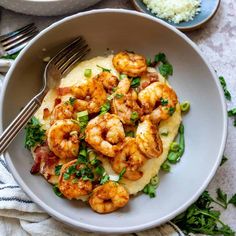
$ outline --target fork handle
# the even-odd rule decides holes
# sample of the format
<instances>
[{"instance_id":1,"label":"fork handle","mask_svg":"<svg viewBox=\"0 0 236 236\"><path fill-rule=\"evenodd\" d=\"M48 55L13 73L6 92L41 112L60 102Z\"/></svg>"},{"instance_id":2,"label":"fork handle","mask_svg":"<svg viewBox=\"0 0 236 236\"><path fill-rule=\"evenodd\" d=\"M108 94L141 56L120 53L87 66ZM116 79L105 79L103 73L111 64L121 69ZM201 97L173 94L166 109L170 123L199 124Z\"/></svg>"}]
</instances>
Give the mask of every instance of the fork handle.
<instances>
[{"instance_id":1,"label":"fork handle","mask_svg":"<svg viewBox=\"0 0 236 236\"><path fill-rule=\"evenodd\" d=\"M28 121L33 115L40 106L41 105L41 101L36 97L35 97L27 104L17 116L6 129L2 134L0 138L0 155L5 152L8 147L10 144L14 139L21 129L25 126Z\"/></svg>"}]
</instances>

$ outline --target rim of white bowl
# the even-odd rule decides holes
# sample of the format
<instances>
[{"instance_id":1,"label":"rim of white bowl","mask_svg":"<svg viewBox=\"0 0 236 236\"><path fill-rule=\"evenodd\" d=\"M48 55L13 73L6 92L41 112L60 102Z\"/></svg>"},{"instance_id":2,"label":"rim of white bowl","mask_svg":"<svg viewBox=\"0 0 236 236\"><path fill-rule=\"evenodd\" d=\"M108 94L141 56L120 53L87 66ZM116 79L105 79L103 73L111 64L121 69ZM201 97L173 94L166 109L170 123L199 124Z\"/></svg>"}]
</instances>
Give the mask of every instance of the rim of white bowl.
<instances>
[{"instance_id":1,"label":"rim of white bowl","mask_svg":"<svg viewBox=\"0 0 236 236\"><path fill-rule=\"evenodd\" d=\"M216 161L210 172L200 188L198 190L190 199L174 211L167 215L161 218L142 224L136 226L124 227L114 227L112 228L92 225L77 221L69 218L59 213L46 204L38 198L24 182L22 178L20 177L11 160L10 155L6 152L4 156L13 176L22 188L32 200L52 216L61 221L72 226L77 227L81 229L95 232L108 233L128 233L140 231L160 225L172 219L179 214L185 210L194 202L196 201L201 194L205 189L214 175L220 163L222 157L226 142L227 132L227 119L226 104L223 92L219 81L212 67L206 60L194 42L192 41L185 35L174 27L165 22L154 17L146 14L135 11L122 9L114 9L106 8L108 9L103 9L87 11L70 16L63 19L51 25L42 31L22 50L20 54L16 59L15 64L17 64L21 57L21 55L25 54L30 47L45 33L51 30L51 29L75 18L84 16L92 14L115 13L131 14L136 16L145 18L160 24L166 27L170 30L174 32L189 44L195 51L200 57L207 66L217 86L218 91L220 96L221 104L220 104L225 112L223 114L223 128L222 141L220 146L220 150L216 159ZM1 94L0 107L0 130L3 131L2 122L2 116L3 100L8 82L14 69L14 64L10 69L7 75L3 84L3 93Z\"/></svg>"}]
</instances>

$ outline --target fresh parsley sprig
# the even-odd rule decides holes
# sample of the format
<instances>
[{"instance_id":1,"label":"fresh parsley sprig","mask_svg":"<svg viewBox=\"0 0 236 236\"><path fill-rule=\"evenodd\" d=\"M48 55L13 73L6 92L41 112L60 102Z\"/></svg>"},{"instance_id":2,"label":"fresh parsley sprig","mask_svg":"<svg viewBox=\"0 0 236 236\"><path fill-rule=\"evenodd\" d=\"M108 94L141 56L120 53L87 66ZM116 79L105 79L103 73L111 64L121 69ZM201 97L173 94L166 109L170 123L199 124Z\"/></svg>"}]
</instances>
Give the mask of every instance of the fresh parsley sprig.
<instances>
[{"instance_id":1,"label":"fresh parsley sprig","mask_svg":"<svg viewBox=\"0 0 236 236\"><path fill-rule=\"evenodd\" d=\"M39 121L36 117L32 117L30 121L27 124L25 128L26 132L25 137L25 147L30 150L31 148L36 146L38 144L42 144L45 140L45 131L42 127L42 126Z\"/></svg>"}]
</instances>

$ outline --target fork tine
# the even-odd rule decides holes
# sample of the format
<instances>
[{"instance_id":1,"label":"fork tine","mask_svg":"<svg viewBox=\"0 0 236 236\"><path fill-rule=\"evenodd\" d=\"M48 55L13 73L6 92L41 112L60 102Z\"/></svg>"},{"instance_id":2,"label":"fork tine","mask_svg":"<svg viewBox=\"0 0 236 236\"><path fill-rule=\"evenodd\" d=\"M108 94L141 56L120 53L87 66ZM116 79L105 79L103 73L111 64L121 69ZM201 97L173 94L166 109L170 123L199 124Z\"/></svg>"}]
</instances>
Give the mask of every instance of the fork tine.
<instances>
[{"instance_id":1,"label":"fork tine","mask_svg":"<svg viewBox=\"0 0 236 236\"><path fill-rule=\"evenodd\" d=\"M11 46L14 42L19 42L20 40L28 35L29 35L34 32L38 32L37 28L35 27L31 27L33 28L28 28L27 30L22 32L23 33L18 34L15 36L8 39L2 41L1 43L3 47Z\"/></svg>"},{"instance_id":2,"label":"fork tine","mask_svg":"<svg viewBox=\"0 0 236 236\"><path fill-rule=\"evenodd\" d=\"M27 41L27 42L31 39L39 32L36 31L34 31L30 33L24 37L21 38L21 39L14 42L13 43L3 47L5 51L9 54L9 50L14 48L18 46L19 46Z\"/></svg>"},{"instance_id":3,"label":"fork tine","mask_svg":"<svg viewBox=\"0 0 236 236\"><path fill-rule=\"evenodd\" d=\"M14 31L1 36L0 37L0 41L8 40L8 39L18 35L19 34L26 30L30 28L35 27L35 24L33 23L31 23L27 25Z\"/></svg>"},{"instance_id":4,"label":"fork tine","mask_svg":"<svg viewBox=\"0 0 236 236\"><path fill-rule=\"evenodd\" d=\"M73 69L74 65L83 59L87 54L90 50L91 49L87 46L89 45L86 45L81 49L82 50L73 55L70 59L71 60L67 62L69 63L66 63L61 69L60 67L60 71L63 76L67 74Z\"/></svg>"},{"instance_id":5,"label":"fork tine","mask_svg":"<svg viewBox=\"0 0 236 236\"><path fill-rule=\"evenodd\" d=\"M57 61L60 61L63 56L64 58L64 54L65 56L71 49L72 48L83 39L81 38L83 37L79 36L68 45L61 50L52 58L50 62L55 64L59 62Z\"/></svg>"},{"instance_id":6,"label":"fork tine","mask_svg":"<svg viewBox=\"0 0 236 236\"><path fill-rule=\"evenodd\" d=\"M77 52L83 47L87 44L86 43L83 39L82 41L76 44L68 50L66 54L62 57L61 57L59 61L57 61L56 66L59 68L63 65Z\"/></svg>"}]
</instances>

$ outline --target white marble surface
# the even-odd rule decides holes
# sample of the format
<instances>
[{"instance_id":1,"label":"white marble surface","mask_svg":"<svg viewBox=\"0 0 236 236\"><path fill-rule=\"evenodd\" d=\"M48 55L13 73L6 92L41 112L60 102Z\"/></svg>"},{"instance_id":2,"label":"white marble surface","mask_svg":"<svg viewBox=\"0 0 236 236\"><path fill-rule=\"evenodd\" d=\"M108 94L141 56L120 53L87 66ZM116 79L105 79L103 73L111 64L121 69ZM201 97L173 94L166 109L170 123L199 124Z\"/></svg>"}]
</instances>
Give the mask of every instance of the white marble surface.
<instances>
[{"instance_id":1,"label":"white marble surface","mask_svg":"<svg viewBox=\"0 0 236 236\"><path fill-rule=\"evenodd\" d=\"M215 17L204 28L187 34L199 47L207 59L208 59L219 75L223 75L225 78L232 95L232 101L228 103L228 108L236 107L236 28L236 0L222 0L221 5ZM233 127L233 120L229 118L228 127L228 134L227 143L225 151L225 155L230 159L223 166L219 168L215 176L208 187L211 194L215 195L215 190L219 187L230 195L236 193L236 127ZM1 17L0 24L0 34L15 29L20 25L24 25L26 23L35 22L41 30L42 29L62 17L37 17L24 15L5 10L0 8ZM103 0L102 2L94 6L93 8L104 8L108 7L134 9L129 0ZM222 211L222 219L236 231L236 207L230 205L227 210Z\"/></svg>"}]
</instances>

